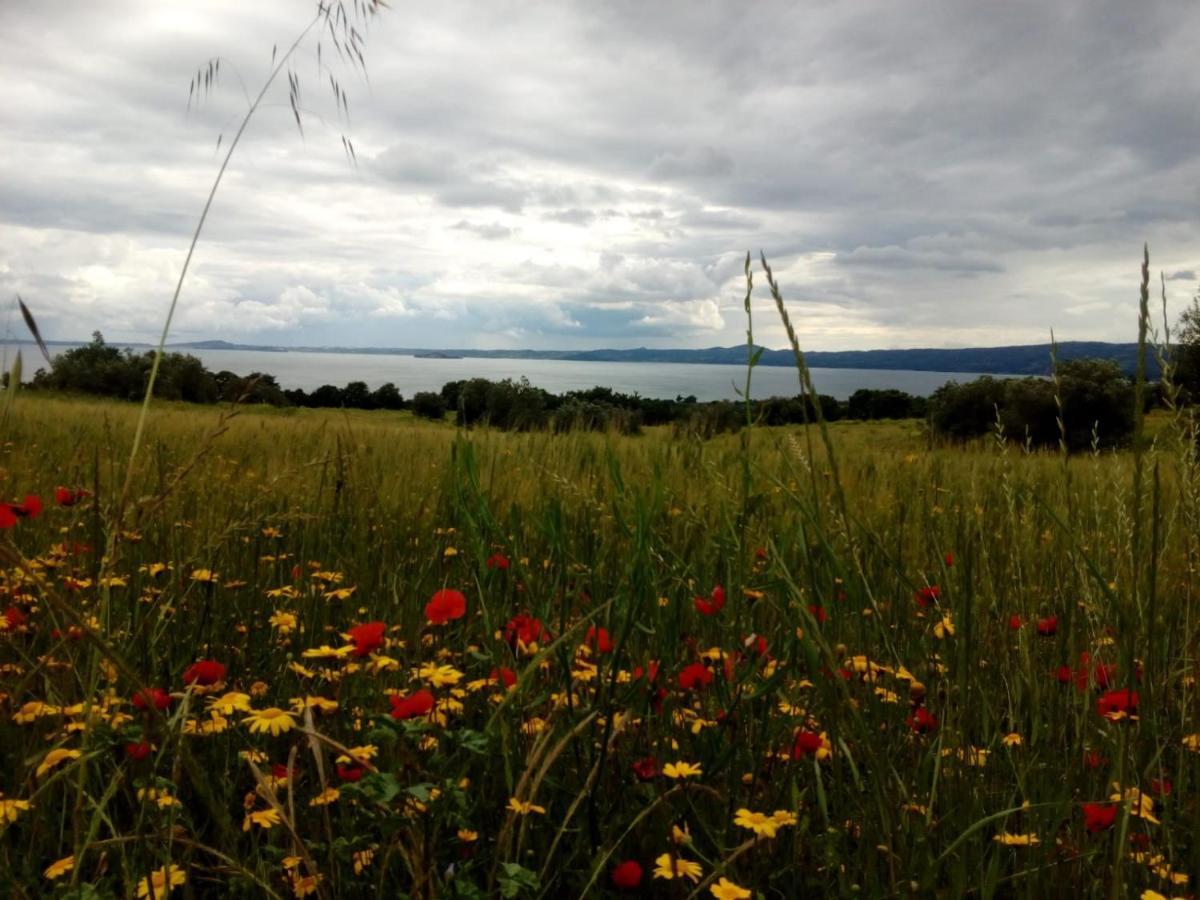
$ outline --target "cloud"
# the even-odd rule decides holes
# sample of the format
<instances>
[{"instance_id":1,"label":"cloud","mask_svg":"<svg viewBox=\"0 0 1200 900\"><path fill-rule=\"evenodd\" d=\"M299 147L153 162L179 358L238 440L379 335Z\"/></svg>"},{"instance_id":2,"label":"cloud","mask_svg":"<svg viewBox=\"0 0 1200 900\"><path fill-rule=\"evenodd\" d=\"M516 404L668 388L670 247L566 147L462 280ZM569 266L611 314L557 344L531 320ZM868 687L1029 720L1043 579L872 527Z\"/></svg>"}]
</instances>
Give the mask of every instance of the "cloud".
<instances>
[{"instance_id":1,"label":"cloud","mask_svg":"<svg viewBox=\"0 0 1200 900\"><path fill-rule=\"evenodd\" d=\"M915 8L878 0L852 3L565 3L511 7L448 0L414 18L386 10L367 29L365 79L307 43L296 58L305 120L299 135L283 89L269 94L241 141L213 204L182 296L176 338L233 337L276 344L574 347L735 344L743 339L744 252L767 252L807 346L819 349L1013 343L1046 339L1131 339L1142 243L1150 242L1152 270L1168 273L1171 311L1189 302L1200 222L1200 121L1193 113L1200 77L1190 37L1200 25L1200 7L1177 0L1136 8L1115 0L968 4L939 0ZM0 72L8 88L0 113L0 293L22 293L52 338L79 338L98 327L117 341L155 336L220 159L271 62L271 46L286 47L303 26L292 2L48 0L37 4L0 4ZM780 347L785 340L759 273L754 292L756 338ZM197 67L215 55L222 58L220 81L188 106L188 84ZM329 75L345 90L349 112L330 98Z\"/></svg>"},{"instance_id":2,"label":"cloud","mask_svg":"<svg viewBox=\"0 0 1200 900\"><path fill-rule=\"evenodd\" d=\"M470 232L486 240L501 240L511 237L516 233L515 229L497 222L487 223L477 223L461 220L452 226L453 229Z\"/></svg>"}]
</instances>

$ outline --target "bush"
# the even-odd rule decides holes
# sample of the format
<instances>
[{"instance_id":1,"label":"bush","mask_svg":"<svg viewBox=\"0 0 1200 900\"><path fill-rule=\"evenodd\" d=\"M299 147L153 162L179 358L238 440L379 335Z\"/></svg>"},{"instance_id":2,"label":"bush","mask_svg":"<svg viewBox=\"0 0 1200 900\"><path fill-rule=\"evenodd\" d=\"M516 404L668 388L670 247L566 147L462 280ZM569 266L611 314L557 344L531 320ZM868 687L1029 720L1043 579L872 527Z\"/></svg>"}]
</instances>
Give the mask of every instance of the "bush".
<instances>
[{"instance_id":1,"label":"bush","mask_svg":"<svg viewBox=\"0 0 1200 900\"><path fill-rule=\"evenodd\" d=\"M1040 447L1057 445L1060 437L1054 381L1032 378L1000 380L985 376L965 384L949 383L936 391L929 404L931 426L936 434L955 440L964 440L983 435L994 429L998 415L1007 436ZM1094 434L1100 446L1109 447L1126 443L1132 434L1134 393L1132 384L1114 361L1083 359L1061 363L1058 371L1062 405L1063 428L1068 449L1074 451L1091 448Z\"/></svg>"},{"instance_id":2,"label":"bush","mask_svg":"<svg viewBox=\"0 0 1200 900\"><path fill-rule=\"evenodd\" d=\"M440 420L444 418L446 408L443 402L443 396L435 392L418 392L412 396L412 408L414 415L420 418L435 420Z\"/></svg>"}]
</instances>

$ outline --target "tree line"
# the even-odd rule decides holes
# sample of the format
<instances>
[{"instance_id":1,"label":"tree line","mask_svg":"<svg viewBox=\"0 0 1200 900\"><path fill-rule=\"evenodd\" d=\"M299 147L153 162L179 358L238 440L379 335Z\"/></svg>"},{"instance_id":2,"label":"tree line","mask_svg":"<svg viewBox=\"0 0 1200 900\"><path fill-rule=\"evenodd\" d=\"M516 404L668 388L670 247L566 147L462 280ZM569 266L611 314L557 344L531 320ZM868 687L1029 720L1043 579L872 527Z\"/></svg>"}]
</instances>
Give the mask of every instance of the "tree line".
<instances>
[{"instance_id":1,"label":"tree line","mask_svg":"<svg viewBox=\"0 0 1200 900\"><path fill-rule=\"evenodd\" d=\"M661 400L599 387L557 395L531 385L528 380L471 378L448 383L439 391L421 391L406 399L391 382L372 390L361 380L339 387L327 384L310 391L283 388L271 374L254 372L244 377L228 371L212 372L195 356L172 352L163 355L155 388L157 398L197 403L240 402L286 407L410 410L416 416L437 421L451 415L459 426L487 425L504 430L613 430L633 435L645 426L669 425L675 430L705 437L740 429L747 424L747 406L741 401L699 402L694 395ZM960 442L995 434L1035 447L1064 445L1072 451L1120 446L1129 441L1134 425L1134 383L1112 360L1078 359L1059 363L1053 377L998 378L986 375L965 383L948 382L927 399L894 389L860 389L844 401L826 395L767 398L750 402L749 421L764 425L792 425L814 421L818 414L826 420L921 419L936 438ZM49 371L39 368L31 387L136 400L143 396L155 354L111 346L98 331L90 343L56 356ZM1181 318L1169 367L1175 389L1173 401L1185 405L1200 400L1200 295ZM1163 401L1164 385L1153 381L1145 394L1147 407Z\"/></svg>"}]
</instances>

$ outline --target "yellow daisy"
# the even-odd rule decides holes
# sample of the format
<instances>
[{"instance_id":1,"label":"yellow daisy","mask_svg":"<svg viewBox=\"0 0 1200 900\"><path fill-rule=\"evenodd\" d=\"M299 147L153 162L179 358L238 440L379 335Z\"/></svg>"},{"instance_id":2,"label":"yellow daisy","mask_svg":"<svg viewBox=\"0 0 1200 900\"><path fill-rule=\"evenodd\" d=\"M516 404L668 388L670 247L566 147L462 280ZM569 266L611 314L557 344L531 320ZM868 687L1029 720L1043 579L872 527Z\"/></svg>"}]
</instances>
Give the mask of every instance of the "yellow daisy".
<instances>
[{"instance_id":1,"label":"yellow daisy","mask_svg":"<svg viewBox=\"0 0 1200 900\"><path fill-rule=\"evenodd\" d=\"M75 863L75 859L73 855L69 855L54 862L44 870L43 874L46 879L50 880L54 880L74 869Z\"/></svg>"},{"instance_id":2,"label":"yellow daisy","mask_svg":"<svg viewBox=\"0 0 1200 900\"><path fill-rule=\"evenodd\" d=\"M268 733L273 736L280 735L298 726L296 721L290 712L274 707L252 712L242 722L248 725L252 733Z\"/></svg>"},{"instance_id":3,"label":"yellow daisy","mask_svg":"<svg viewBox=\"0 0 1200 900\"><path fill-rule=\"evenodd\" d=\"M781 824L772 816L742 808L737 810L734 821L737 826L753 831L758 837L774 838Z\"/></svg>"},{"instance_id":4,"label":"yellow daisy","mask_svg":"<svg viewBox=\"0 0 1200 900\"><path fill-rule=\"evenodd\" d=\"M186 875L184 870L174 864L153 871L147 878L143 878L139 883L137 889L137 898L143 898L149 897L160 898L168 896L173 889L186 883Z\"/></svg>"},{"instance_id":5,"label":"yellow daisy","mask_svg":"<svg viewBox=\"0 0 1200 900\"><path fill-rule=\"evenodd\" d=\"M235 712L252 712L249 694L232 691L226 693L220 697L213 697L208 700L208 710L227 716Z\"/></svg>"},{"instance_id":6,"label":"yellow daisy","mask_svg":"<svg viewBox=\"0 0 1200 900\"><path fill-rule=\"evenodd\" d=\"M682 761L664 764L662 771L665 776L672 779L679 779L693 777L699 777L702 773L701 765Z\"/></svg>"},{"instance_id":7,"label":"yellow daisy","mask_svg":"<svg viewBox=\"0 0 1200 900\"><path fill-rule=\"evenodd\" d=\"M250 831L253 824L265 830L269 830L276 825L280 824L282 820L280 814L273 808L270 808L247 813L243 822L243 831Z\"/></svg>"},{"instance_id":8,"label":"yellow daisy","mask_svg":"<svg viewBox=\"0 0 1200 900\"><path fill-rule=\"evenodd\" d=\"M545 814L545 808L528 801L522 801L515 797L509 799L507 809L519 815L528 815L532 813L541 814Z\"/></svg>"},{"instance_id":9,"label":"yellow daisy","mask_svg":"<svg viewBox=\"0 0 1200 900\"><path fill-rule=\"evenodd\" d=\"M83 754L78 750L73 750L57 748L50 751L38 766L35 773L36 777L41 778L53 768L67 761L80 758Z\"/></svg>"},{"instance_id":10,"label":"yellow daisy","mask_svg":"<svg viewBox=\"0 0 1200 900\"><path fill-rule=\"evenodd\" d=\"M710 892L716 900L749 900L752 896L752 892L730 881L722 876L717 883L710 886Z\"/></svg>"},{"instance_id":11,"label":"yellow daisy","mask_svg":"<svg viewBox=\"0 0 1200 900\"><path fill-rule=\"evenodd\" d=\"M310 802L310 806L323 806L331 804L338 800L340 796L340 791L336 788L331 787L326 789L320 794L314 797Z\"/></svg>"},{"instance_id":12,"label":"yellow daisy","mask_svg":"<svg viewBox=\"0 0 1200 900\"><path fill-rule=\"evenodd\" d=\"M665 853L656 858L653 877L669 880L677 878L688 878L694 883L699 881L703 873L701 864L678 857L672 858L671 854Z\"/></svg>"}]
</instances>

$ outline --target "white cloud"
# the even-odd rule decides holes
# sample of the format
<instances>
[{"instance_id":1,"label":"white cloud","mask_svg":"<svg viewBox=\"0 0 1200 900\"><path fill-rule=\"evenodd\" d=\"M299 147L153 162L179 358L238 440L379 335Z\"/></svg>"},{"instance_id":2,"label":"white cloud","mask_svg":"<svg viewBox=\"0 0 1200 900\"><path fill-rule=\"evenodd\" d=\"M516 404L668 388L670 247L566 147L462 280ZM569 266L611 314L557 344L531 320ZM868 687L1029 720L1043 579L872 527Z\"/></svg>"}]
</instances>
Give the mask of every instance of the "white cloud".
<instances>
[{"instance_id":1,"label":"white cloud","mask_svg":"<svg viewBox=\"0 0 1200 900\"><path fill-rule=\"evenodd\" d=\"M1056 326L1060 338L1129 340L1141 243L1170 276L1174 309L1194 293L1200 233L1200 124L1192 112L1200 80L1191 44L1200 7L1173 0L1143 9L1112 0L968 5L942 0L916 8L875 0L846 4L565 3L510 6L451 0L409 17L390 9L370 25L365 53L371 81L338 68L351 116L333 105L311 42L297 56L306 130L299 137L281 84L251 123L216 200L183 294L175 336L300 344L571 347L734 344L742 340L743 253L766 250L809 348L1040 342ZM156 336L219 156L269 66L272 45L287 46L307 14L288 1L48 1L0 5L0 72L7 87L0 113L0 293L24 295L52 338L83 337L97 327L119 341ZM780 347L784 340L760 274L756 276L756 336ZM219 54L222 74L214 90L188 110L187 85L198 65ZM340 139L353 139L359 165L352 165Z\"/></svg>"}]
</instances>

